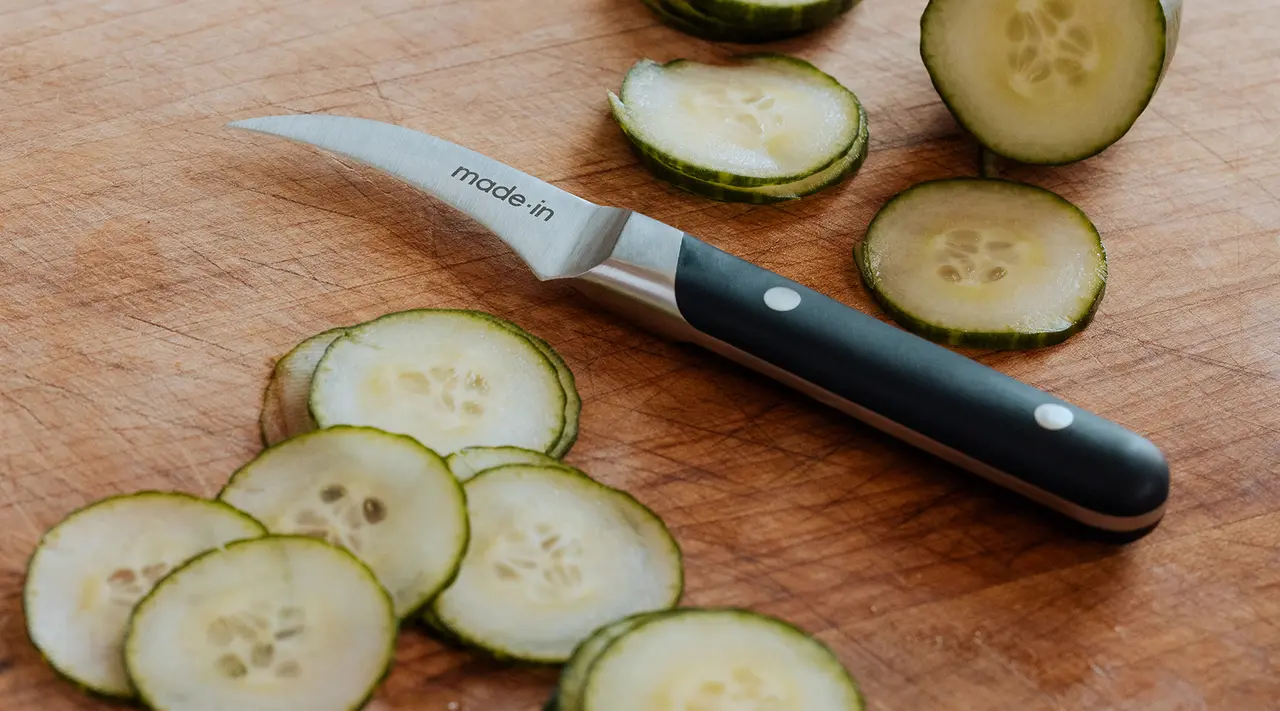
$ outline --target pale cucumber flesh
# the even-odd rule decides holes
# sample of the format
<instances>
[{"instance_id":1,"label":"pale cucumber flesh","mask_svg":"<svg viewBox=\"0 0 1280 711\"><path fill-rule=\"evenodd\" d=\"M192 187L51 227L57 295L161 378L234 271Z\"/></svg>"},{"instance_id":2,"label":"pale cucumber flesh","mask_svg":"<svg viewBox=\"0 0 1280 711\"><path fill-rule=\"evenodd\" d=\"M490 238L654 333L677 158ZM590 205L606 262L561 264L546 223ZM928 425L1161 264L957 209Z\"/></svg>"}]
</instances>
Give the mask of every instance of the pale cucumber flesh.
<instances>
[{"instance_id":1,"label":"pale cucumber flesh","mask_svg":"<svg viewBox=\"0 0 1280 711\"><path fill-rule=\"evenodd\" d=\"M582 693L590 671L599 657L612 643L643 622L659 615L670 614L669 611L641 613L625 617L617 621L599 628L579 645L562 669L556 690L555 699L557 711L581 711Z\"/></svg>"},{"instance_id":2,"label":"pale cucumber flesh","mask_svg":"<svg viewBox=\"0 0 1280 711\"><path fill-rule=\"evenodd\" d=\"M723 65L681 60L660 64L651 60L640 60L628 72L619 95L610 94L614 116L631 141L680 172L711 182L740 187L793 183L824 169L846 154L858 136L862 114L855 96L836 80L805 61L781 54L746 55Z\"/></svg>"},{"instance_id":3,"label":"pale cucumber flesh","mask_svg":"<svg viewBox=\"0 0 1280 711\"><path fill-rule=\"evenodd\" d=\"M167 574L194 556L233 541L258 537L267 533L260 523L227 505L175 492L142 492L103 499L73 512L44 534L28 567L23 603L31 640L51 666L75 684L104 696L131 698L135 694L121 657L124 634L134 606Z\"/></svg>"},{"instance_id":4,"label":"pale cucumber flesh","mask_svg":"<svg viewBox=\"0 0 1280 711\"><path fill-rule=\"evenodd\" d=\"M992 152L1024 163L1059 164L1080 160L1102 151L1126 134L1149 103L1163 77L1174 48L1181 1L1164 4L1157 0L931 0L921 19L921 54L937 91L960 123Z\"/></svg>"},{"instance_id":5,"label":"pale cucumber flesh","mask_svg":"<svg viewBox=\"0 0 1280 711\"><path fill-rule=\"evenodd\" d=\"M681 609L640 622L607 645L587 673L579 708L561 711L653 711L657 709L768 709L772 711L862 711L865 702L857 684L830 649L798 628L780 620L744 609Z\"/></svg>"},{"instance_id":6,"label":"pale cucumber flesh","mask_svg":"<svg viewBox=\"0 0 1280 711\"><path fill-rule=\"evenodd\" d=\"M1078 208L1056 194L1034 186L997 179L961 178L922 182L889 200L874 218L856 255L862 278L877 300L899 324L928 338L956 345L997 348L1037 347L1059 343L1088 325L1103 295L1107 273L1106 255L1096 228Z\"/></svg>"},{"instance_id":7,"label":"pale cucumber flesh","mask_svg":"<svg viewBox=\"0 0 1280 711\"><path fill-rule=\"evenodd\" d=\"M272 533L309 535L349 550L370 568L392 596L397 616L404 617L421 607L454 577L469 537L463 490L442 458L409 437L363 427L337 426L301 435L267 449L237 471L219 495L221 500L260 519Z\"/></svg>"},{"instance_id":8,"label":"pale cucumber flesh","mask_svg":"<svg viewBox=\"0 0 1280 711\"><path fill-rule=\"evenodd\" d=\"M398 626L391 599L370 570L346 550L307 537L269 536L233 544L197 557L165 579L138 606L125 640L126 667L137 684L141 700L151 708L178 711L226 711L234 708L261 711L354 711L362 707L391 667Z\"/></svg>"},{"instance_id":9,"label":"pale cucumber flesh","mask_svg":"<svg viewBox=\"0 0 1280 711\"><path fill-rule=\"evenodd\" d=\"M443 456L470 446L516 446L543 452L555 451L566 428L566 397L557 370L530 340L483 315L470 312L427 309L394 313L349 329L330 345L313 376L309 407L319 427L342 424L366 426L409 435Z\"/></svg>"},{"instance_id":10,"label":"pale cucumber flesh","mask_svg":"<svg viewBox=\"0 0 1280 711\"><path fill-rule=\"evenodd\" d=\"M485 471L464 484L471 525L471 541L456 580L433 601L434 620L464 642L499 657L546 663L563 663L581 641L602 625L635 613L669 608L677 603L684 585L680 549L660 519L631 496L561 467L511 465Z\"/></svg>"},{"instance_id":11,"label":"pale cucumber flesh","mask_svg":"<svg viewBox=\"0 0 1280 711\"><path fill-rule=\"evenodd\" d=\"M860 105L859 118L860 124L858 136L846 154L826 168L812 175L792 183L751 187L737 187L715 183L684 174L675 167L665 164L656 155L642 150L638 151L641 162L657 177L695 195L725 202L738 202L756 204L765 204L796 200L835 186L844 181L857 172L867 157L869 140L869 128L866 115ZM611 97L616 112L619 108L617 97Z\"/></svg>"}]
</instances>

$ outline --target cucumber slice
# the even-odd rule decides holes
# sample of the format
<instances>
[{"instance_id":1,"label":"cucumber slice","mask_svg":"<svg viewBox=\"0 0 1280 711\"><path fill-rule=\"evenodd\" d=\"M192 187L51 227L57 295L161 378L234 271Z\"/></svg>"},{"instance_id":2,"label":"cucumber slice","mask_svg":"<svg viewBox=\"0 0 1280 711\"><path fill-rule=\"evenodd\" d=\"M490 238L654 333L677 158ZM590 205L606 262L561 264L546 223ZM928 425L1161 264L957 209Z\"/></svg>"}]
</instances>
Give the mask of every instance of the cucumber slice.
<instances>
[{"instance_id":1,"label":"cucumber slice","mask_svg":"<svg viewBox=\"0 0 1280 711\"><path fill-rule=\"evenodd\" d=\"M394 601L396 614L403 618L422 606L454 578L467 544L469 529L462 487L440 457L410 437L368 428L341 425L306 433L269 448L234 473L219 495L219 499L261 520L271 532L314 536L349 550L373 571Z\"/></svg>"},{"instance_id":2,"label":"cucumber slice","mask_svg":"<svg viewBox=\"0 0 1280 711\"><path fill-rule=\"evenodd\" d=\"M636 62L627 73L619 96L609 92L614 117L631 142L667 166L700 180L735 187L791 184L824 170L849 152L861 129L861 108L855 94L805 60L779 54L763 53L738 56L730 64L716 65L680 59L663 64L646 59Z\"/></svg>"},{"instance_id":3,"label":"cucumber slice","mask_svg":"<svg viewBox=\"0 0 1280 711\"><path fill-rule=\"evenodd\" d=\"M590 670L596 661L609 645L643 622L670 612L646 612L626 617L598 629L578 646L561 671L555 694L555 700L558 711L581 711L582 692Z\"/></svg>"},{"instance_id":4,"label":"cucumber slice","mask_svg":"<svg viewBox=\"0 0 1280 711\"><path fill-rule=\"evenodd\" d=\"M1087 216L1071 203L1044 188L999 179L953 178L923 182L891 198L873 219L855 256L863 281L886 312L904 328L930 339L958 346L1013 349L1041 347L1060 343L1089 325L1104 295L1108 261L1099 233Z\"/></svg>"},{"instance_id":5,"label":"cucumber slice","mask_svg":"<svg viewBox=\"0 0 1280 711\"><path fill-rule=\"evenodd\" d=\"M1182 0L935 0L930 0L921 20L920 52L935 89L958 122L994 153L1028 164L1066 164L1096 155L1122 138L1146 109L1162 81L1176 49Z\"/></svg>"},{"instance_id":6,"label":"cucumber slice","mask_svg":"<svg viewBox=\"0 0 1280 711\"><path fill-rule=\"evenodd\" d=\"M421 309L389 314L349 329L332 343L318 365L312 380L310 410L320 428L342 424L366 426L409 435L443 456L469 446L517 446L543 452L555 451L566 428L566 395L553 364L531 341L487 316L465 311Z\"/></svg>"},{"instance_id":7,"label":"cucumber slice","mask_svg":"<svg viewBox=\"0 0 1280 711\"><path fill-rule=\"evenodd\" d=\"M555 445L548 452L549 456L559 459L567 455L576 442L579 431L579 422L582 402L576 387L575 377L560 354L543 339L509 321L493 315L481 312L472 312L492 319L495 322L524 337L548 359L555 370L566 399L564 411L564 429Z\"/></svg>"},{"instance_id":8,"label":"cucumber slice","mask_svg":"<svg viewBox=\"0 0 1280 711\"><path fill-rule=\"evenodd\" d=\"M636 151L642 164L657 177L677 187L695 195L725 202L739 202L757 204L775 203L799 199L838 185L854 175L861 167L868 153L869 127L866 115L860 105L859 118L860 124L858 137L848 152L829 167L795 183L743 188L712 183L689 176L663 163L653 155L642 150Z\"/></svg>"},{"instance_id":9,"label":"cucumber slice","mask_svg":"<svg viewBox=\"0 0 1280 711\"><path fill-rule=\"evenodd\" d=\"M508 465L483 472L465 483L472 538L456 580L431 603L436 621L465 643L501 658L544 663L563 663L582 640L602 625L635 613L665 609L676 605L684 588L680 548L659 517L630 495L559 466Z\"/></svg>"},{"instance_id":10,"label":"cucumber slice","mask_svg":"<svg viewBox=\"0 0 1280 711\"><path fill-rule=\"evenodd\" d=\"M293 536L271 536L235 543L195 558L163 580L136 608L124 642L126 667L147 707L172 711L224 711L235 709L262 711L353 711L362 707L391 668L398 627L391 598L364 564L345 550L313 539Z\"/></svg>"},{"instance_id":11,"label":"cucumber slice","mask_svg":"<svg viewBox=\"0 0 1280 711\"><path fill-rule=\"evenodd\" d=\"M265 391L260 421L261 438L265 446L270 446L294 436L316 429L316 424L309 411L308 404L312 374L328 346L344 332L346 328L335 328L311 336L295 346L276 363Z\"/></svg>"},{"instance_id":12,"label":"cucumber slice","mask_svg":"<svg viewBox=\"0 0 1280 711\"><path fill-rule=\"evenodd\" d=\"M687 0L693 8L711 18L733 25L764 28L810 30L825 26L849 11L855 3L851 0Z\"/></svg>"},{"instance_id":13,"label":"cucumber slice","mask_svg":"<svg viewBox=\"0 0 1280 711\"><path fill-rule=\"evenodd\" d=\"M483 471L505 465L520 464L551 466L561 466L561 461L543 453L516 447L468 447L449 455L446 460L449 468L459 482L465 482Z\"/></svg>"},{"instance_id":14,"label":"cucumber slice","mask_svg":"<svg viewBox=\"0 0 1280 711\"><path fill-rule=\"evenodd\" d=\"M194 556L236 540L259 537L267 533L261 523L225 504L175 492L148 491L105 498L72 512L43 535L30 562L24 588L24 608L30 640L56 672L87 691L101 696L127 699L136 695L120 657L127 621L136 603L165 575Z\"/></svg>"},{"instance_id":15,"label":"cucumber slice","mask_svg":"<svg viewBox=\"0 0 1280 711\"><path fill-rule=\"evenodd\" d=\"M775 711L861 711L866 704L859 686L829 647L787 622L747 610L733 609L683 609L645 620L608 644L591 668L583 689L580 711L649 711L653 709L709 709L748 708Z\"/></svg>"},{"instance_id":16,"label":"cucumber slice","mask_svg":"<svg viewBox=\"0 0 1280 711\"><path fill-rule=\"evenodd\" d=\"M688 4L679 9L673 5L671 0L640 0L662 23L683 33L706 40L751 44L775 41L795 36L803 32L736 26L714 20L693 10ZM690 19L695 16L701 19Z\"/></svg>"}]
</instances>

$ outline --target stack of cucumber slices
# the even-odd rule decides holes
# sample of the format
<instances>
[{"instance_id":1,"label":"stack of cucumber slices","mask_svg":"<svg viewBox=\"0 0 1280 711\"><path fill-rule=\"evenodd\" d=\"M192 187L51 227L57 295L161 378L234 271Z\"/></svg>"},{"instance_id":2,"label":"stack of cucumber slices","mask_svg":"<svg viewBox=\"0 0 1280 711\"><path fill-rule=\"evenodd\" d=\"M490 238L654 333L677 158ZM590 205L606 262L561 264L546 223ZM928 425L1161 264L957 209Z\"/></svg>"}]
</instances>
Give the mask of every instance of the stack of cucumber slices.
<instances>
[{"instance_id":1,"label":"stack of cucumber slices","mask_svg":"<svg viewBox=\"0 0 1280 711\"><path fill-rule=\"evenodd\" d=\"M741 43L760 43L790 38L817 30L830 24L852 9L858 0L641 0L665 24L686 34L708 40Z\"/></svg>"},{"instance_id":2,"label":"stack of cucumber slices","mask_svg":"<svg viewBox=\"0 0 1280 711\"><path fill-rule=\"evenodd\" d=\"M710 64L681 59L662 64L647 59L636 62L627 73L619 93L608 92L613 116L644 165L659 178L689 192L714 200L763 204L797 199L836 185L857 172L867 155L870 125L857 95L807 61L784 55L763 53L739 56L726 64Z\"/></svg>"},{"instance_id":3,"label":"stack of cucumber slices","mask_svg":"<svg viewBox=\"0 0 1280 711\"><path fill-rule=\"evenodd\" d=\"M168 711L275 710L354 711L369 701L392 668L398 635L412 621L439 638L493 658L537 664L572 664L551 706L603 710L634 689L665 688L692 703L751 697L779 709L860 710L858 689L830 651L786 623L745 611L715 612L679 608L685 581L681 549L661 518L632 495L601 482L562 459L576 439L581 403L571 371L550 345L507 320L476 311L416 309L314 334L280 358L267 383L260 420L264 449L233 472L213 500L176 492L147 491L108 497L75 511L44 533L31 559L23 597L30 639L55 671L88 692ZM677 612L689 614L625 636L619 624ZM649 709L659 701L638 697L626 708ZM709 654L717 659L691 667L688 661Z\"/></svg>"}]
</instances>

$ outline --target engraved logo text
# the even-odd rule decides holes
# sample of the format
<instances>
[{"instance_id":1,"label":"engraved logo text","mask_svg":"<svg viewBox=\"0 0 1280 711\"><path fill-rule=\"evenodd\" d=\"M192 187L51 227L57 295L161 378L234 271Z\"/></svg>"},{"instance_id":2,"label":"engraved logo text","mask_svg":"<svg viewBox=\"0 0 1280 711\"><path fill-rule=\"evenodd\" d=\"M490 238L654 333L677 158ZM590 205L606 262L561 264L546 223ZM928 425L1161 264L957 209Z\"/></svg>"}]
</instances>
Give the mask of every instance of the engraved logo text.
<instances>
[{"instance_id":1,"label":"engraved logo text","mask_svg":"<svg viewBox=\"0 0 1280 711\"><path fill-rule=\"evenodd\" d=\"M516 191L516 187L500 185L490 179L482 177L476 172L469 169L464 166L459 166L450 176L474 187L478 190L517 208L523 208L529 201L524 195ZM541 217L548 223L554 215L554 211L545 205L545 201L540 201L535 205L529 205L527 214L537 217Z\"/></svg>"}]
</instances>

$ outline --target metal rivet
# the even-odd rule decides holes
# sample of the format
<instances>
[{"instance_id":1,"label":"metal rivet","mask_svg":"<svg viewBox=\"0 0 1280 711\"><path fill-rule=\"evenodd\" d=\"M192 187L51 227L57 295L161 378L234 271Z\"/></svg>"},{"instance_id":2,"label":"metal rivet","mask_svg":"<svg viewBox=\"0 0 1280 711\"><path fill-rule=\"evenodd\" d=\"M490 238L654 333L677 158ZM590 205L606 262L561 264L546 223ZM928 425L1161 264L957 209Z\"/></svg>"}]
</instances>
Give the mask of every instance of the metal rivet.
<instances>
[{"instance_id":1,"label":"metal rivet","mask_svg":"<svg viewBox=\"0 0 1280 711\"><path fill-rule=\"evenodd\" d=\"M1047 430L1055 431L1064 429L1072 424L1074 416L1070 410L1060 405L1048 403L1038 406L1034 412L1034 417L1038 425Z\"/></svg>"},{"instance_id":2,"label":"metal rivet","mask_svg":"<svg viewBox=\"0 0 1280 711\"><path fill-rule=\"evenodd\" d=\"M764 295L764 303L771 309L777 311L789 311L795 309L801 303L801 298L800 294L791 288L783 287L773 287L766 291Z\"/></svg>"}]
</instances>

